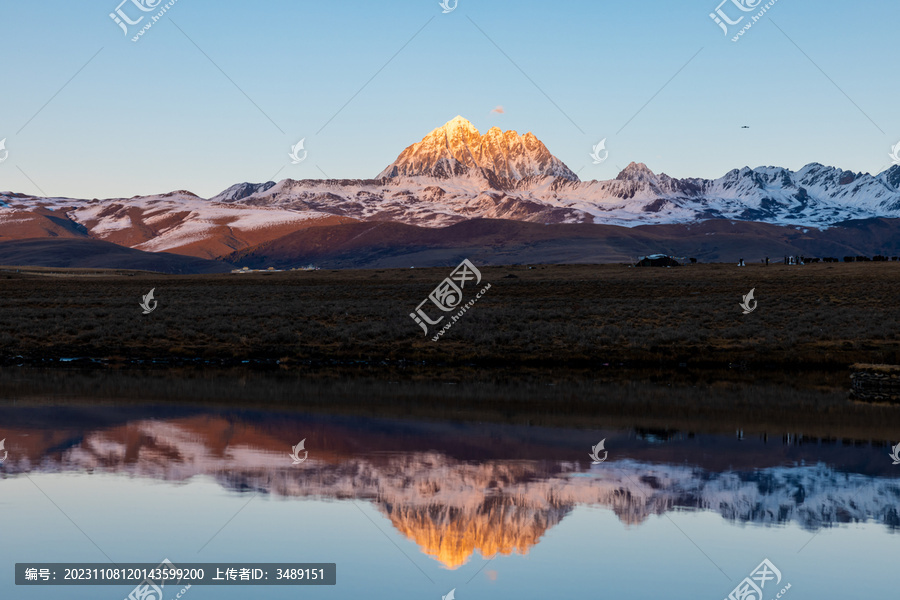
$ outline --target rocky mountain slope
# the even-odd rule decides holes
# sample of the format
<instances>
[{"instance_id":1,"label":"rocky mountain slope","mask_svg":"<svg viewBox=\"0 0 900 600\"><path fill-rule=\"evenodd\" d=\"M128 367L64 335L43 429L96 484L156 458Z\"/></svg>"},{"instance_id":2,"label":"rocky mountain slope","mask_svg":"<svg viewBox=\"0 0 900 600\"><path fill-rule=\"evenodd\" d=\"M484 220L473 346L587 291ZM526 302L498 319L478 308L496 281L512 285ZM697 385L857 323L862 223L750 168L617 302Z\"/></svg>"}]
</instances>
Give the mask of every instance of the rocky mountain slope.
<instances>
[{"instance_id":1,"label":"rocky mountain slope","mask_svg":"<svg viewBox=\"0 0 900 600\"><path fill-rule=\"evenodd\" d=\"M18 194L0 194L0 241L46 237L91 238L149 252L167 252L212 259L313 225L339 224L348 220L330 214L308 211L301 212L276 208L227 204L208 201L185 190L165 194L124 199L88 200L36 197Z\"/></svg>"},{"instance_id":2,"label":"rocky mountain slope","mask_svg":"<svg viewBox=\"0 0 900 600\"><path fill-rule=\"evenodd\" d=\"M823 231L814 228L714 219L694 224L648 225L629 228L615 225L571 224L544 225L510 220L471 219L438 229L388 222L361 222L303 230L235 252L223 259L242 267L259 268L288 268L312 263L324 268L401 268L458 264L464 257L480 264L565 264L632 263L640 256L661 253L708 262L735 262L740 258L756 261L768 255L778 263L784 256L841 257L847 256L900 255L900 219L871 219L846 222Z\"/></svg>"},{"instance_id":3,"label":"rocky mountain slope","mask_svg":"<svg viewBox=\"0 0 900 600\"><path fill-rule=\"evenodd\" d=\"M109 269L134 270L173 274L204 274L229 272L233 267L223 262L164 252L146 252L100 240L85 238L51 237L0 241L0 265L33 266L66 269Z\"/></svg>"}]
</instances>

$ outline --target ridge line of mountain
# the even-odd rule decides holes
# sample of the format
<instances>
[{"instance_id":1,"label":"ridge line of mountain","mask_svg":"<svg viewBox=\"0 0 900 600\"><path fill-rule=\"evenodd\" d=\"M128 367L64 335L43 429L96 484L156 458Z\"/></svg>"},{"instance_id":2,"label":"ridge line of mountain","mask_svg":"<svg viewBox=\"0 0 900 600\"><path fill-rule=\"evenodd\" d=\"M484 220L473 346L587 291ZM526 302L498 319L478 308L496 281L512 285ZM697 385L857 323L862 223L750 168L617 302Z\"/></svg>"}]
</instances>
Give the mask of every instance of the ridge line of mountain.
<instances>
[{"instance_id":1,"label":"ridge line of mountain","mask_svg":"<svg viewBox=\"0 0 900 600\"><path fill-rule=\"evenodd\" d=\"M388 221L438 229L473 219L511 220L540 224L600 224L624 226L694 224L720 219L826 230L848 220L900 218L900 164L874 175L811 163L796 171L774 166L734 169L717 179L689 178L677 179L633 161L613 179L582 181L533 134L491 128L483 135L467 120L457 117L405 149L376 179L286 179L261 183L239 182L206 200L184 189L151 196L85 200L0 192L0 240L40 237L89 237L152 252L171 251L210 259L226 255L308 228L364 221Z\"/></svg>"}]
</instances>

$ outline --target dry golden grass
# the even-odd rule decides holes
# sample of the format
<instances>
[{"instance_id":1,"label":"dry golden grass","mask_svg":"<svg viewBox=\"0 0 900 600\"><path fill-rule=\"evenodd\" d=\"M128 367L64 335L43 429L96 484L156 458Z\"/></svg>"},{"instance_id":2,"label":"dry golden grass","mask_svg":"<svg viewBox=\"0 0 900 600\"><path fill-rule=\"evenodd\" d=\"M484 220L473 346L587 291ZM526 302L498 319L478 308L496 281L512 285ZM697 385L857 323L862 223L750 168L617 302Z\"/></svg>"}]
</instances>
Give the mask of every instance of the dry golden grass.
<instances>
[{"instance_id":1,"label":"dry golden grass","mask_svg":"<svg viewBox=\"0 0 900 600\"><path fill-rule=\"evenodd\" d=\"M195 358L233 361L257 359L363 361L422 361L433 364L474 364L593 365L607 363L798 366L900 363L900 316L896 313L900 274L899 263L838 263L790 267L782 265L761 266L701 265L665 269L583 265L486 267L481 272L492 289L437 342L430 341L408 315L452 269L323 271L264 274L181 276L133 274L56 277L0 271L0 358L8 362L82 356L113 360ZM151 288L156 288L157 311L145 316L137 304ZM753 287L759 304L755 312L744 316L738 304Z\"/></svg>"}]
</instances>

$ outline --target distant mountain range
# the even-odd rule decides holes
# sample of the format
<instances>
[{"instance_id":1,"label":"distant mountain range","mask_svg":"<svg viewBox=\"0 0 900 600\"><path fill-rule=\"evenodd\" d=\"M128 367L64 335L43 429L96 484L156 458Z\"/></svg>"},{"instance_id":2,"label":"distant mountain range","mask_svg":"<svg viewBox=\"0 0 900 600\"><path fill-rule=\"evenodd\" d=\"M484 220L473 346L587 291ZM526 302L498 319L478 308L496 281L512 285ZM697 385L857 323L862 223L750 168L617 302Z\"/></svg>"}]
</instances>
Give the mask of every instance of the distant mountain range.
<instances>
[{"instance_id":1,"label":"distant mountain range","mask_svg":"<svg viewBox=\"0 0 900 600\"><path fill-rule=\"evenodd\" d=\"M542 223L586 223L626 225L687 223L716 218L821 227L852 219L900 216L900 165L874 176L813 163L796 172L779 167L737 168L716 180L694 178L680 179L654 173L643 163L630 163L613 181L582 181L531 133L521 135L492 128L483 136L466 120L458 116L408 148L374 180L288 180L258 184L239 183L211 199L211 201L303 211L317 211L365 220L388 220L426 226L441 226L471 218L499 218Z\"/></svg>"},{"instance_id":2,"label":"distant mountain range","mask_svg":"<svg viewBox=\"0 0 900 600\"><path fill-rule=\"evenodd\" d=\"M91 238L149 252L170 252L204 258L221 258L315 227L345 226L360 222L387 222L437 229L472 219L499 219L540 224L570 225L579 224L612 225L628 228L651 225L684 227L714 218L786 226L785 233L813 228L824 229L852 220L900 217L900 165L873 176L813 163L796 172L778 167L738 168L717 179L678 179L651 171L645 164L630 163L613 181L582 181L535 136L492 128L483 135L468 121L458 116L403 151L375 180L285 180L274 182L236 184L207 200L183 190L159 195L97 200L39 197L10 192L0 193L0 241L42 237ZM848 252L869 251L864 239L858 244L837 244ZM701 251L685 247L680 254L700 255ZM759 247L755 254L776 253Z\"/></svg>"}]
</instances>

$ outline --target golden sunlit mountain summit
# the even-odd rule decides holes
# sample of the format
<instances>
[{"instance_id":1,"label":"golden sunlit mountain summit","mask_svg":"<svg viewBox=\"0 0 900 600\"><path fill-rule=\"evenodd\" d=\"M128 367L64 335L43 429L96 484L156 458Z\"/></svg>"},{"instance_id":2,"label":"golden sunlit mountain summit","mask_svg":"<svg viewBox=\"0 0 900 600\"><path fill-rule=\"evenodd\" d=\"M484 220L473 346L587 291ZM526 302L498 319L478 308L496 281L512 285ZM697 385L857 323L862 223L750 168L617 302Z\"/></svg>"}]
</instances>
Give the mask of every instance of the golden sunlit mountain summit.
<instances>
[{"instance_id":1,"label":"golden sunlit mountain summit","mask_svg":"<svg viewBox=\"0 0 900 600\"><path fill-rule=\"evenodd\" d=\"M519 180L533 176L554 176L578 182L578 177L561 161L550 153L544 144L531 132L521 135L512 130L504 131L494 126L483 135L465 118L458 116L428 134L421 141L406 148L395 161L380 174L378 178L387 177L428 175L438 177L449 177L470 174L477 174L487 177L491 174L511 180Z\"/></svg>"}]
</instances>

